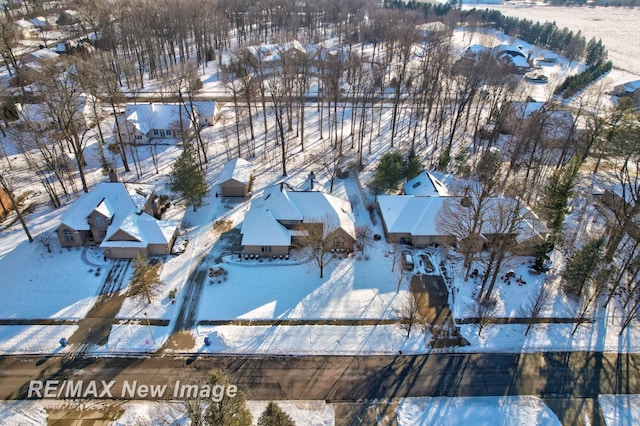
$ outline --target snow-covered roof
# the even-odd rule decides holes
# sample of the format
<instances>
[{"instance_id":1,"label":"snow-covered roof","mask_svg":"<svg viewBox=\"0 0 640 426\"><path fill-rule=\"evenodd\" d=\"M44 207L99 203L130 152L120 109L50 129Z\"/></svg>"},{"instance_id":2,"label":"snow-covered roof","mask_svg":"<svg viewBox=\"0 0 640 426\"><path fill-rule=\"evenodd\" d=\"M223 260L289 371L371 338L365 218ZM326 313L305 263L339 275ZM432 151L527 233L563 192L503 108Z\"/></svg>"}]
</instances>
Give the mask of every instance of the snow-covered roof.
<instances>
[{"instance_id":1,"label":"snow-covered roof","mask_svg":"<svg viewBox=\"0 0 640 426\"><path fill-rule=\"evenodd\" d=\"M326 218L333 224L343 230L355 239L355 220L349 202L328 194L322 192L308 191L292 191L289 194L292 201L302 213L304 222L309 222L314 223L321 222Z\"/></svg>"},{"instance_id":2,"label":"snow-covered roof","mask_svg":"<svg viewBox=\"0 0 640 426\"><path fill-rule=\"evenodd\" d=\"M29 21L36 27L44 27L49 25L48 21L45 17L41 16L39 16L34 18L33 18Z\"/></svg>"},{"instance_id":3,"label":"snow-covered roof","mask_svg":"<svg viewBox=\"0 0 640 426\"><path fill-rule=\"evenodd\" d=\"M163 221L157 220L146 212L139 214L131 210L127 215L109 227L107 234L100 246L104 248L109 247L145 247L151 244L167 244L173 236L178 226L178 221ZM113 236L120 232L124 232L135 240L123 240Z\"/></svg>"},{"instance_id":4,"label":"snow-covered roof","mask_svg":"<svg viewBox=\"0 0 640 426\"><path fill-rule=\"evenodd\" d=\"M185 129L191 128L191 123L187 111L179 104L172 104L149 103L145 104L127 104L125 108L125 120L146 136L152 129L175 129L180 128L180 118L182 118L182 124Z\"/></svg>"},{"instance_id":5,"label":"snow-covered roof","mask_svg":"<svg viewBox=\"0 0 640 426\"><path fill-rule=\"evenodd\" d=\"M408 195L404 196L380 195L378 199L380 210L388 232L392 233L409 234L413 236L442 236L448 234L438 228L436 219L439 212L446 202L460 202L460 197L429 197ZM518 225L516 240L520 242L541 234L548 234L548 229L536 215L523 204L521 204L520 211L521 220ZM491 221L491 214L497 210L512 207L516 200L511 198L503 197L494 197L488 201L487 217L483 220L481 232L487 234L496 233L496 225L495 220Z\"/></svg>"},{"instance_id":6,"label":"snow-covered roof","mask_svg":"<svg viewBox=\"0 0 640 426\"><path fill-rule=\"evenodd\" d=\"M44 48L37 50L24 55L22 58L22 64L28 64L34 62L54 61L58 59L59 55L54 50L47 48Z\"/></svg>"},{"instance_id":7,"label":"snow-covered roof","mask_svg":"<svg viewBox=\"0 0 640 426\"><path fill-rule=\"evenodd\" d=\"M446 200L451 199L450 197L425 197L408 195L404 196L380 195L378 198L381 213L389 233L407 233L412 235L427 236L432 236L447 235L436 228L436 217Z\"/></svg>"},{"instance_id":8,"label":"snow-covered roof","mask_svg":"<svg viewBox=\"0 0 640 426\"><path fill-rule=\"evenodd\" d=\"M637 80L633 81L627 82L621 85L621 86L626 93L633 93L638 90L640 89L640 80Z\"/></svg>"},{"instance_id":9,"label":"snow-covered roof","mask_svg":"<svg viewBox=\"0 0 640 426\"><path fill-rule=\"evenodd\" d=\"M140 212L146 202L147 197L151 194L154 188L152 185L136 184L126 184L119 182L101 182L91 191L84 194L75 201L65 212L61 218L61 223L75 230L90 230L87 218L96 210L108 217L114 217L116 220L127 215L130 212Z\"/></svg>"},{"instance_id":10,"label":"snow-covered roof","mask_svg":"<svg viewBox=\"0 0 640 426\"><path fill-rule=\"evenodd\" d=\"M445 185L431 173L426 171L421 173L417 176L404 184L404 190L405 194L409 195L432 196L445 196L449 195L448 191Z\"/></svg>"},{"instance_id":11,"label":"snow-covered roof","mask_svg":"<svg viewBox=\"0 0 640 426\"><path fill-rule=\"evenodd\" d=\"M242 228L242 239L241 244L244 246L291 246L291 232L278 222L273 215L268 209L260 209L250 214L247 212Z\"/></svg>"},{"instance_id":12,"label":"snow-covered roof","mask_svg":"<svg viewBox=\"0 0 640 426\"><path fill-rule=\"evenodd\" d=\"M495 56L499 56L502 54L507 54L510 56L515 57L520 56L518 57L527 58L522 50L522 49L517 46L511 45L499 45L494 48Z\"/></svg>"},{"instance_id":13,"label":"snow-covered roof","mask_svg":"<svg viewBox=\"0 0 640 426\"><path fill-rule=\"evenodd\" d=\"M513 109L517 118L520 119L529 118L533 114L541 110L545 104L544 102L534 102L516 101L512 103Z\"/></svg>"},{"instance_id":14,"label":"snow-covered roof","mask_svg":"<svg viewBox=\"0 0 640 426\"><path fill-rule=\"evenodd\" d=\"M469 58L476 58L480 56L481 55L489 53L491 49L485 46L475 44L468 47L467 47L463 53L463 56Z\"/></svg>"},{"instance_id":15,"label":"snow-covered roof","mask_svg":"<svg viewBox=\"0 0 640 426\"><path fill-rule=\"evenodd\" d=\"M241 183L245 185L249 185L252 171L252 163L241 158L234 158L228 162L223 166L219 180L219 184L221 184L231 180Z\"/></svg>"},{"instance_id":16,"label":"snow-covered roof","mask_svg":"<svg viewBox=\"0 0 640 426\"><path fill-rule=\"evenodd\" d=\"M342 229L355 239L355 221L351 209L350 203L328 194L315 191L289 191L281 185L276 185L266 189L261 197L252 199L250 208L245 217L241 232L243 236L242 245L269 245L273 246L290 245L292 230L287 229L282 223L319 223L327 220L337 227Z\"/></svg>"},{"instance_id":17,"label":"snow-covered roof","mask_svg":"<svg viewBox=\"0 0 640 426\"><path fill-rule=\"evenodd\" d=\"M212 117L215 115L217 108L217 103L211 100L209 101L194 101L191 103L186 103L189 105L193 105L193 107L199 115L208 117Z\"/></svg>"},{"instance_id":18,"label":"snow-covered roof","mask_svg":"<svg viewBox=\"0 0 640 426\"><path fill-rule=\"evenodd\" d=\"M34 27L33 23L30 22L25 20L26 19L20 19L13 22L13 25L17 26L23 29L28 30L33 29Z\"/></svg>"}]
</instances>

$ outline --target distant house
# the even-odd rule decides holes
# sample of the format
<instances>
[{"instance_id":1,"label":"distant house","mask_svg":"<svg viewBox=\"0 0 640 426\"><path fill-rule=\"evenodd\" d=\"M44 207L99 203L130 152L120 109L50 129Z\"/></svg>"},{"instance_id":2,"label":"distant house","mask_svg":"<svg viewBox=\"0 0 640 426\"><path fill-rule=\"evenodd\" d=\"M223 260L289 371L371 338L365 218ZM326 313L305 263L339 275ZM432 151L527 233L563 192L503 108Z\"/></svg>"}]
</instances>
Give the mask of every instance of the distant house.
<instances>
[{"instance_id":1,"label":"distant house","mask_svg":"<svg viewBox=\"0 0 640 426\"><path fill-rule=\"evenodd\" d=\"M33 17L30 21L37 29L44 30L50 30L56 28L56 24L55 20L47 17L39 16L34 18Z\"/></svg>"},{"instance_id":2,"label":"distant house","mask_svg":"<svg viewBox=\"0 0 640 426\"><path fill-rule=\"evenodd\" d=\"M468 59L477 62L483 57L491 55L499 63L512 68L515 72L523 74L530 70L530 66L527 56L520 47L511 45L499 45L492 48L480 45L471 45L465 49L461 55L463 59Z\"/></svg>"},{"instance_id":3,"label":"distant house","mask_svg":"<svg viewBox=\"0 0 640 426\"><path fill-rule=\"evenodd\" d=\"M640 80L630 81L625 83L614 86L612 93L615 96L625 96L633 98L636 102L636 103L640 104Z\"/></svg>"},{"instance_id":4,"label":"distant house","mask_svg":"<svg viewBox=\"0 0 640 426\"><path fill-rule=\"evenodd\" d=\"M449 195L447 188L433 173L424 171L403 185L405 195L435 196L445 196Z\"/></svg>"},{"instance_id":5,"label":"distant house","mask_svg":"<svg viewBox=\"0 0 640 426\"><path fill-rule=\"evenodd\" d=\"M120 135L125 142L133 144L145 144L154 139L181 139L183 135L190 136L194 130L189 116L191 109L180 104L173 104L148 103L146 104L126 104L124 114L118 117L118 126L114 125L114 132L120 131Z\"/></svg>"},{"instance_id":6,"label":"distant house","mask_svg":"<svg viewBox=\"0 0 640 426\"><path fill-rule=\"evenodd\" d=\"M252 163L241 158L235 158L224 165L219 179L220 195L223 197L246 197L249 193L252 171Z\"/></svg>"},{"instance_id":7,"label":"distant house","mask_svg":"<svg viewBox=\"0 0 640 426\"><path fill-rule=\"evenodd\" d=\"M465 49L462 54L462 58L477 61L484 55L489 55L493 51L489 48L481 45L471 45Z\"/></svg>"},{"instance_id":8,"label":"distant house","mask_svg":"<svg viewBox=\"0 0 640 426\"><path fill-rule=\"evenodd\" d=\"M135 184L116 182L101 182L90 192L84 194L69 207L62 217L60 225L55 230L62 247L73 247L97 245L104 250L105 258L133 258L139 253L144 256L163 255L169 254L178 233L178 222L158 220L151 215L155 209L155 188L151 185Z\"/></svg>"},{"instance_id":9,"label":"distant house","mask_svg":"<svg viewBox=\"0 0 640 426\"><path fill-rule=\"evenodd\" d=\"M8 28L14 30L21 39L28 39L32 37L37 36L38 31L32 23L23 19L20 19L15 21L8 24Z\"/></svg>"},{"instance_id":10,"label":"distant house","mask_svg":"<svg viewBox=\"0 0 640 426\"><path fill-rule=\"evenodd\" d=\"M214 101L193 101L193 107L197 114L198 120L198 125L201 127L210 126L214 124L219 118L219 111L217 103Z\"/></svg>"},{"instance_id":11,"label":"distant house","mask_svg":"<svg viewBox=\"0 0 640 426\"><path fill-rule=\"evenodd\" d=\"M254 254L265 256L288 254L290 249L300 243L308 229L315 226L320 226L324 228L324 224L330 224L333 232L325 237L329 249L352 251L355 243L355 223L350 203L346 201L325 193L313 191L289 191L282 185L276 185L266 189L261 197L253 199L249 210L246 214L241 231L243 251L247 254ZM328 232L329 228L322 231Z\"/></svg>"},{"instance_id":12,"label":"distant house","mask_svg":"<svg viewBox=\"0 0 640 426\"><path fill-rule=\"evenodd\" d=\"M512 68L517 72L523 74L530 70L530 65L528 61L528 58L520 47L511 45L500 45L493 48L494 55L499 62Z\"/></svg>"},{"instance_id":13,"label":"distant house","mask_svg":"<svg viewBox=\"0 0 640 426\"><path fill-rule=\"evenodd\" d=\"M24 70L39 72L46 66L52 63L56 63L59 59L59 55L54 50L46 48L42 48L33 52L28 53L23 56L20 62L20 67Z\"/></svg>"},{"instance_id":14,"label":"distant house","mask_svg":"<svg viewBox=\"0 0 640 426\"><path fill-rule=\"evenodd\" d=\"M562 107L543 102L511 102L505 107L507 108L501 126L501 130L511 134L517 133L520 130L526 129L530 125L542 126L542 134L546 140L550 142L567 140L573 130L574 124L574 119L571 111Z\"/></svg>"}]
</instances>

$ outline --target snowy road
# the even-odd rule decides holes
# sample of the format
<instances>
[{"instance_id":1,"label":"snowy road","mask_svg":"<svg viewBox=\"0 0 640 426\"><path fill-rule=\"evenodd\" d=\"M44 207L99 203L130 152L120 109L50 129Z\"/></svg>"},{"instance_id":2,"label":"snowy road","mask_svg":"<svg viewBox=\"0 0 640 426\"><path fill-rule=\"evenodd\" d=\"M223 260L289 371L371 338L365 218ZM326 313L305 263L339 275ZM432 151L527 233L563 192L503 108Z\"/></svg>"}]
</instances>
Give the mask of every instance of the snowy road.
<instances>
[{"instance_id":1,"label":"snowy road","mask_svg":"<svg viewBox=\"0 0 640 426\"><path fill-rule=\"evenodd\" d=\"M90 358L70 360L63 357L20 357L6 356L0 358L0 399L23 399L27 397L30 380L88 381L95 380L114 381L110 393L113 399L173 399L177 380L183 384L200 385L205 383L208 372L219 368L229 375L231 381L255 400L293 399L337 402L422 396L484 396L533 395L557 402L558 418L573 415L572 401L597 398L600 394L640 393L640 354L574 352L570 353L475 354L436 354L413 356L320 356L298 357L176 356L159 355L142 358ZM135 382L149 386L167 386L167 393L153 398L132 394L122 398L124 385ZM587 413L592 418L599 416L599 412Z\"/></svg>"}]
</instances>

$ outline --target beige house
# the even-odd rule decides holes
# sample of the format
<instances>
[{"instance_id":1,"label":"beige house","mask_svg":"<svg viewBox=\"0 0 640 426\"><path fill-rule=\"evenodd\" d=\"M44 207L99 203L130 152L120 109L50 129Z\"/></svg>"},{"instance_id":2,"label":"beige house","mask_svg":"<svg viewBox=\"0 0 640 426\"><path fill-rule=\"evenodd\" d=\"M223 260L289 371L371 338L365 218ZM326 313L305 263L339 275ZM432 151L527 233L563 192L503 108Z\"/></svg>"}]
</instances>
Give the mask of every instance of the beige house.
<instances>
[{"instance_id":1,"label":"beige house","mask_svg":"<svg viewBox=\"0 0 640 426\"><path fill-rule=\"evenodd\" d=\"M164 221L155 219L152 215L155 210L155 190L152 185L134 184L115 182L101 182L90 192L83 195L71 205L63 215L60 224L55 231L62 247L75 247L96 245L102 248L107 258L133 258L139 253L144 256L163 255L169 254L178 233L178 223L174 221Z\"/></svg>"},{"instance_id":2,"label":"beige house","mask_svg":"<svg viewBox=\"0 0 640 426\"><path fill-rule=\"evenodd\" d=\"M223 197L246 197L249 195L252 172L252 163L241 158L235 158L224 165L219 179L220 195Z\"/></svg>"},{"instance_id":3,"label":"beige house","mask_svg":"<svg viewBox=\"0 0 640 426\"><path fill-rule=\"evenodd\" d=\"M247 213L241 230L243 251L247 254L264 256L287 255L290 249L301 243L312 228L322 227L322 231L329 234L323 236L328 250L352 251L355 243L355 223L350 203L328 194L315 191L289 191L281 184L266 189L262 196L253 200Z\"/></svg>"},{"instance_id":4,"label":"beige house","mask_svg":"<svg viewBox=\"0 0 640 426\"><path fill-rule=\"evenodd\" d=\"M437 218L446 203L460 203L461 197L447 196L413 196L409 195L401 196L383 195L378 198L385 234L389 242L411 245L417 247L424 247L434 245L444 245L453 246L462 242L454 235L440 228L437 223ZM520 206L520 220L513 237L517 245L514 250L524 255L529 254L533 246L541 242L548 236L549 230L539 218L529 209L525 206ZM491 212L503 206L512 206L515 200L507 197L493 197L487 201L486 216L483 220L480 235L481 240L486 240L496 233L494 222Z\"/></svg>"}]
</instances>

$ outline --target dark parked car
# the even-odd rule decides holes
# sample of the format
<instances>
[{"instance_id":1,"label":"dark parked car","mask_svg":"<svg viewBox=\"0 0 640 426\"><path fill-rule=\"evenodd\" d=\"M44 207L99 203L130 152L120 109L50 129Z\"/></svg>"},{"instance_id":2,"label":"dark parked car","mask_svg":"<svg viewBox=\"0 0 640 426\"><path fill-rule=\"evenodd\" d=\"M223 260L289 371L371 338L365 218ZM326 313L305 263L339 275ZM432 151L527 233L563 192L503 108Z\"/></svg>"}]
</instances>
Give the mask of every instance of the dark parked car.
<instances>
[{"instance_id":1,"label":"dark parked car","mask_svg":"<svg viewBox=\"0 0 640 426\"><path fill-rule=\"evenodd\" d=\"M401 252L401 261L403 269L410 271L414 269L414 264L413 257L411 253L411 252L405 250Z\"/></svg>"}]
</instances>

